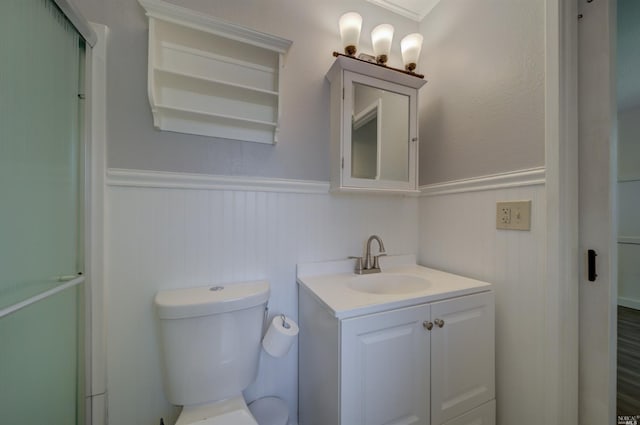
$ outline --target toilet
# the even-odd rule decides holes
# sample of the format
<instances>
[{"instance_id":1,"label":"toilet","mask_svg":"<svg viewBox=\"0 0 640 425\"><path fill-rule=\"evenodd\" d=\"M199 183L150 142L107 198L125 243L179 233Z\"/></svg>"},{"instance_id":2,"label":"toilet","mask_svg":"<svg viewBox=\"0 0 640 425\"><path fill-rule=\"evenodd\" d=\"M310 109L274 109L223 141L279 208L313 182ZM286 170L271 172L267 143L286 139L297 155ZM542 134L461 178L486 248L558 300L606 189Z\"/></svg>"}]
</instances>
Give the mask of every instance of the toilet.
<instances>
[{"instance_id":1,"label":"toilet","mask_svg":"<svg viewBox=\"0 0 640 425\"><path fill-rule=\"evenodd\" d=\"M159 291L155 298L157 314L160 321L160 332L165 394L170 403L184 407L175 425L286 425L288 421L288 408L282 400L275 397L264 397L247 406L242 393L255 379L257 375L265 311L270 292L269 282L264 281L253 281L226 285Z\"/></svg>"}]
</instances>

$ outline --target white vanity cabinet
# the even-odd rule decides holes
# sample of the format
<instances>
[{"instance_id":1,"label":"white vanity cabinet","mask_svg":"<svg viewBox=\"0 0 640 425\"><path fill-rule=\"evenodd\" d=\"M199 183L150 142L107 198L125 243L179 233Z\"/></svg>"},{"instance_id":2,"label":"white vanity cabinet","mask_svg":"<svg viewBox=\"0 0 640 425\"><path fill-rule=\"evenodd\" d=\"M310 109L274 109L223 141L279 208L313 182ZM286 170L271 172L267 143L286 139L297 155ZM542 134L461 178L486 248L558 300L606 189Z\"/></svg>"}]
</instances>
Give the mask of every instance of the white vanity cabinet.
<instances>
[{"instance_id":1,"label":"white vanity cabinet","mask_svg":"<svg viewBox=\"0 0 640 425\"><path fill-rule=\"evenodd\" d=\"M430 318L430 305L421 305L344 320L341 324L341 380L340 391L341 416L340 424L360 424L364 425L403 424L429 425L429 404L430 380L430 334L423 326L423 322Z\"/></svg>"},{"instance_id":2,"label":"white vanity cabinet","mask_svg":"<svg viewBox=\"0 0 640 425\"><path fill-rule=\"evenodd\" d=\"M327 74L327 78L331 84L331 105L330 116L331 138L331 189L335 191L347 191L417 193L418 169L417 99L418 89L427 82L418 77L350 57L339 56Z\"/></svg>"},{"instance_id":3,"label":"white vanity cabinet","mask_svg":"<svg viewBox=\"0 0 640 425\"><path fill-rule=\"evenodd\" d=\"M344 319L333 317L314 295L301 286L299 296L300 337L299 358L300 382L299 425L472 425L495 425L495 402L494 297L493 290L427 303Z\"/></svg>"},{"instance_id":4,"label":"white vanity cabinet","mask_svg":"<svg viewBox=\"0 0 640 425\"><path fill-rule=\"evenodd\" d=\"M433 425L445 424L449 425L449 421L467 412L471 413L469 423L489 423L485 422L474 422L476 415L470 412L472 408L479 407L495 398L495 338L494 295L493 291L476 294L433 303L431 307L431 316L434 326L431 332L431 416ZM477 412L478 418L484 417L485 411L480 408ZM437 324L440 319L444 323L441 328Z\"/></svg>"}]
</instances>

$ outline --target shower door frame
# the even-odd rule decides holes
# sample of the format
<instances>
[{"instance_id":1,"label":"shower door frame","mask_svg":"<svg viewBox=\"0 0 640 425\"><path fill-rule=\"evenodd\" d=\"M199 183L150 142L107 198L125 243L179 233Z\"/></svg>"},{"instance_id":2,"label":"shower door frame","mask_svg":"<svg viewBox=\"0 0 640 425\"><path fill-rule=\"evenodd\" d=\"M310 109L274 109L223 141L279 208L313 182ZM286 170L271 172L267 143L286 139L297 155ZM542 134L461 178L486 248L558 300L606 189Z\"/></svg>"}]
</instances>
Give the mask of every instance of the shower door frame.
<instances>
[{"instance_id":1,"label":"shower door frame","mask_svg":"<svg viewBox=\"0 0 640 425\"><path fill-rule=\"evenodd\" d=\"M97 37L94 47L87 46L85 61L85 126L84 130L85 152L84 164L85 176L85 225L84 246L86 278L85 287L85 386L86 390L85 399L86 425L104 425L106 421L106 334L104 328L104 240L105 183L106 163L106 60L108 28L101 24L87 23Z\"/></svg>"},{"instance_id":2,"label":"shower door frame","mask_svg":"<svg viewBox=\"0 0 640 425\"><path fill-rule=\"evenodd\" d=\"M39 302L61 292L84 284L83 314L84 318L84 394L76 394L84 400L77 400L77 404L84 403L84 425L103 425L105 421L104 399L106 392L104 351L105 349L102 312L103 258L103 227L105 156L106 134L105 130L106 118L106 39L108 31L106 26L88 23L71 0L53 0L85 41L85 48L82 65L84 73L81 77L80 92L85 96L79 96L82 101L80 110L83 118L80 122L79 143L81 147L80 173L82 177L81 204L83 208L81 220L83 238L79 242L84 265L84 274L76 277L64 277L67 281L52 289L36 295L6 308L2 309L0 317L8 316L28 306Z\"/></svg>"}]
</instances>

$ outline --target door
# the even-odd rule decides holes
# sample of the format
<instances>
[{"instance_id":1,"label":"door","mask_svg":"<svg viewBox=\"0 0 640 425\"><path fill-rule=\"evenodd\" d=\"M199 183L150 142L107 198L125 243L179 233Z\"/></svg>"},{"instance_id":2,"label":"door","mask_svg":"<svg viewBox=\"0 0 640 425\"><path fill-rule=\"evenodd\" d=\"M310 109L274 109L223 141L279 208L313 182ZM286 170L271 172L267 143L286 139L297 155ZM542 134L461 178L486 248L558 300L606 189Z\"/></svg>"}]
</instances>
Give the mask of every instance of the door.
<instances>
[{"instance_id":1,"label":"door","mask_svg":"<svg viewBox=\"0 0 640 425\"><path fill-rule=\"evenodd\" d=\"M83 256L83 146L80 135L82 126L82 101L79 96L83 73L84 41L52 0L5 0L0 3L0 118L0 420L3 424L39 425L44 424L83 424L85 418L84 311Z\"/></svg>"},{"instance_id":2,"label":"door","mask_svg":"<svg viewBox=\"0 0 640 425\"><path fill-rule=\"evenodd\" d=\"M428 326L426 322L431 308L427 305L423 305L344 320L341 326L342 355L341 368L341 425L429 425L429 381L430 347Z\"/></svg>"},{"instance_id":3,"label":"door","mask_svg":"<svg viewBox=\"0 0 640 425\"><path fill-rule=\"evenodd\" d=\"M615 88L615 0L586 1L579 0L579 11L582 15L578 28L579 62L579 249L581 253L581 268L579 288L579 424L584 425L615 424L615 393L617 269L615 203L616 160L615 117L616 113ZM596 250L597 255L595 263L597 276L594 282L588 280L586 252L590 249Z\"/></svg>"},{"instance_id":4,"label":"door","mask_svg":"<svg viewBox=\"0 0 640 425\"><path fill-rule=\"evenodd\" d=\"M431 425L440 425L474 408L495 398L495 340L494 295L492 291L434 303L431 307L431 319L434 325L431 335L431 383L432 387L431 402Z\"/></svg>"}]
</instances>

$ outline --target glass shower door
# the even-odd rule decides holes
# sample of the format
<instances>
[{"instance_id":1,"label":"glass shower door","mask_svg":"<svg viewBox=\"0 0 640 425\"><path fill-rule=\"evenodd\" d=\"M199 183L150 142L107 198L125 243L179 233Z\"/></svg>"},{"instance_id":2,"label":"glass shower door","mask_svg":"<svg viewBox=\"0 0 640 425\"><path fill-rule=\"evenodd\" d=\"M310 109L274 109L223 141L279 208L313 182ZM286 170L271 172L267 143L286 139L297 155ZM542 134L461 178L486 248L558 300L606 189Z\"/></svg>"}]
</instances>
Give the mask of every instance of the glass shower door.
<instances>
[{"instance_id":1,"label":"glass shower door","mask_svg":"<svg viewBox=\"0 0 640 425\"><path fill-rule=\"evenodd\" d=\"M83 423L84 383L84 301L82 245L82 184L81 102L79 88L82 77L83 42L76 30L51 0L3 0L0 4L0 423L27 425L53 424L68 425Z\"/></svg>"}]
</instances>

